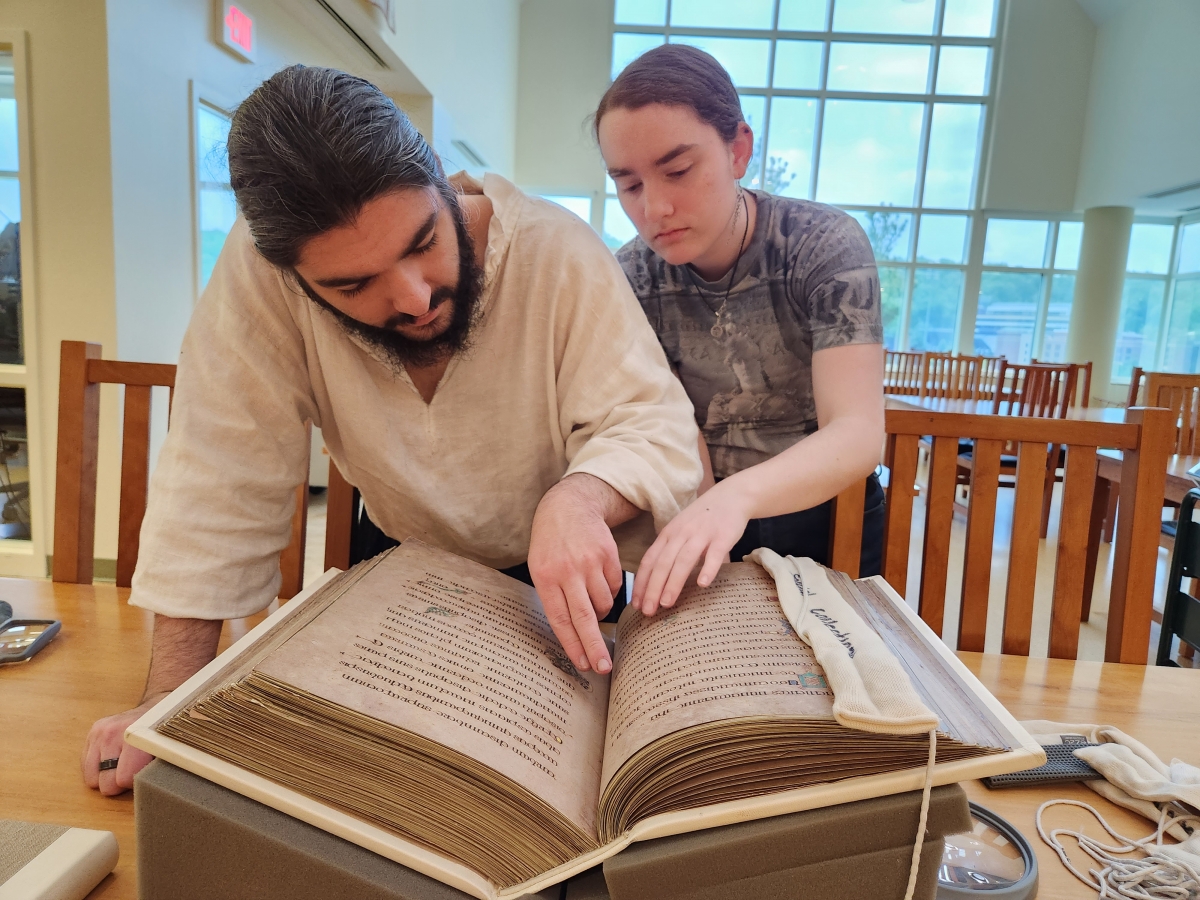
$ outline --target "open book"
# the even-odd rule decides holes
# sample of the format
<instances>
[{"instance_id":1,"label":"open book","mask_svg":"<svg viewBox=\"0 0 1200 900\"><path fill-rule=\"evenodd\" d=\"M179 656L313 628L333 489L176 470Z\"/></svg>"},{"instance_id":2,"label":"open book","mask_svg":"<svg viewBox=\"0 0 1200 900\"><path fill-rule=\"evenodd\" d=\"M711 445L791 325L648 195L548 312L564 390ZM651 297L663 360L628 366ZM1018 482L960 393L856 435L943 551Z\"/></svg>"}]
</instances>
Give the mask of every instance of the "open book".
<instances>
[{"instance_id":1,"label":"open book","mask_svg":"<svg viewBox=\"0 0 1200 900\"><path fill-rule=\"evenodd\" d=\"M929 737L870 734L837 725L823 671L781 613L771 576L753 563L728 564L708 589L689 588L675 607L649 619L630 608L618 624L612 676L578 672L559 647L532 588L485 567L409 539L399 548L335 576L288 604L140 720L126 735L131 744L482 898L515 897L580 872L635 841L921 787ZM854 581L830 572L833 585L889 645L940 722L935 784L1028 768L1041 762L1041 750L912 612L875 580Z\"/></svg>"}]
</instances>

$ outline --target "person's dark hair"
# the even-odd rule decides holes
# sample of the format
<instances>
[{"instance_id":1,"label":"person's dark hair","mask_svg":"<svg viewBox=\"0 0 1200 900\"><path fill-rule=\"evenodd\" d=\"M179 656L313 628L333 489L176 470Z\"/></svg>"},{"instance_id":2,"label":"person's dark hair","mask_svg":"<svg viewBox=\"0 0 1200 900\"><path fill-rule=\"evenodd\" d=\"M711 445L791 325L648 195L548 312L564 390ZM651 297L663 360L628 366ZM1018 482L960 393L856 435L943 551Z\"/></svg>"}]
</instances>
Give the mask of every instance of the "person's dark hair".
<instances>
[{"instance_id":1,"label":"person's dark hair","mask_svg":"<svg viewBox=\"0 0 1200 900\"><path fill-rule=\"evenodd\" d=\"M617 77L602 97L592 120L595 135L598 140L600 123L603 116L612 109L637 110L652 103L688 107L703 121L714 128L727 143L733 141L744 119L738 94L728 73L713 56L697 48L682 44L666 44L648 51L629 64Z\"/></svg>"},{"instance_id":2,"label":"person's dark hair","mask_svg":"<svg viewBox=\"0 0 1200 900\"><path fill-rule=\"evenodd\" d=\"M353 221L367 201L401 189L434 187L451 208L457 208L457 198L431 148L393 101L369 81L335 70L294 65L275 74L256 89L234 112L227 144L231 185L259 253L269 262L285 271L294 268L306 240Z\"/></svg>"}]
</instances>

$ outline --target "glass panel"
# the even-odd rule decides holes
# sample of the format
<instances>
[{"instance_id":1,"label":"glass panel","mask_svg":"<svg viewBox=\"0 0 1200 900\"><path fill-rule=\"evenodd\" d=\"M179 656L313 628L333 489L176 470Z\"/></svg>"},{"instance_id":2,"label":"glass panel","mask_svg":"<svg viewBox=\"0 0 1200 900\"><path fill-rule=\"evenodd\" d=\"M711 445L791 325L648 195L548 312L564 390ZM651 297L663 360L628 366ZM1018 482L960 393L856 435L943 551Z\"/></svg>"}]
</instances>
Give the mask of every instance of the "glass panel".
<instances>
[{"instance_id":1,"label":"glass panel","mask_svg":"<svg viewBox=\"0 0 1200 900\"><path fill-rule=\"evenodd\" d=\"M772 100L772 116L767 165L766 189L772 193L790 197L809 198L813 144L818 100L804 98L777 97Z\"/></svg>"},{"instance_id":2,"label":"glass panel","mask_svg":"<svg viewBox=\"0 0 1200 900\"><path fill-rule=\"evenodd\" d=\"M666 21L666 0L615 0L614 23L630 25L664 25Z\"/></svg>"},{"instance_id":3,"label":"glass panel","mask_svg":"<svg viewBox=\"0 0 1200 900\"><path fill-rule=\"evenodd\" d=\"M1047 362L1066 362L1066 347L1076 276L1072 275L1053 275L1051 285L1051 290L1041 353L1038 358Z\"/></svg>"},{"instance_id":4,"label":"glass panel","mask_svg":"<svg viewBox=\"0 0 1200 900\"><path fill-rule=\"evenodd\" d=\"M592 201L590 197L582 196L542 195L542 198L568 209L586 222L590 222Z\"/></svg>"},{"instance_id":5,"label":"glass panel","mask_svg":"<svg viewBox=\"0 0 1200 900\"><path fill-rule=\"evenodd\" d=\"M881 300L884 335L884 343L887 348L893 350L898 349L901 321L903 312L906 287L906 270L900 266L878 266L881 291Z\"/></svg>"},{"instance_id":6,"label":"glass panel","mask_svg":"<svg viewBox=\"0 0 1200 900\"><path fill-rule=\"evenodd\" d=\"M20 388L0 388L0 539L31 540L28 440L25 391Z\"/></svg>"},{"instance_id":7,"label":"glass panel","mask_svg":"<svg viewBox=\"0 0 1200 900\"><path fill-rule=\"evenodd\" d=\"M207 284L225 240L235 221L237 210L233 191L227 187L215 186L201 186L199 193L201 249L200 283L201 289Z\"/></svg>"},{"instance_id":8,"label":"glass panel","mask_svg":"<svg viewBox=\"0 0 1200 900\"><path fill-rule=\"evenodd\" d=\"M761 157L762 137L766 115L766 97L759 95L741 95L739 99L741 104L743 117L752 130L754 137L753 154L744 177L740 180L743 186L758 189L762 189Z\"/></svg>"},{"instance_id":9,"label":"glass panel","mask_svg":"<svg viewBox=\"0 0 1200 900\"><path fill-rule=\"evenodd\" d=\"M912 206L914 201L921 128L924 105L919 103L840 100L826 101L818 181L817 199L823 202L851 204Z\"/></svg>"},{"instance_id":10,"label":"glass panel","mask_svg":"<svg viewBox=\"0 0 1200 900\"><path fill-rule=\"evenodd\" d=\"M834 7L833 30L847 32L897 34L933 34L936 0L836 0Z\"/></svg>"},{"instance_id":11,"label":"glass panel","mask_svg":"<svg viewBox=\"0 0 1200 900\"><path fill-rule=\"evenodd\" d=\"M728 72L736 87L764 87L768 84L770 49L770 40L672 35L670 42L694 46L712 55Z\"/></svg>"},{"instance_id":12,"label":"glass panel","mask_svg":"<svg viewBox=\"0 0 1200 900\"><path fill-rule=\"evenodd\" d=\"M1045 221L1000 219L993 219L988 222L984 254L984 264L988 265L1039 268L1043 266L1046 250L1046 241L1049 223Z\"/></svg>"},{"instance_id":13,"label":"glass panel","mask_svg":"<svg viewBox=\"0 0 1200 900\"><path fill-rule=\"evenodd\" d=\"M21 218L20 201L20 189L18 176L0 176L0 217L0 229L9 222L19 222Z\"/></svg>"},{"instance_id":14,"label":"glass panel","mask_svg":"<svg viewBox=\"0 0 1200 900\"><path fill-rule=\"evenodd\" d=\"M1145 369L1154 369L1153 365L1165 287L1165 279L1127 278L1124 285L1113 364L1113 379L1129 379L1133 367L1139 366Z\"/></svg>"},{"instance_id":15,"label":"glass panel","mask_svg":"<svg viewBox=\"0 0 1200 900\"><path fill-rule=\"evenodd\" d=\"M964 95L983 95L987 93L987 84L989 69L990 50L985 47L970 47L942 46L940 53L936 90L937 94Z\"/></svg>"},{"instance_id":16,"label":"glass panel","mask_svg":"<svg viewBox=\"0 0 1200 900\"><path fill-rule=\"evenodd\" d=\"M988 37L992 36L995 0L945 0L945 8L942 33L948 36Z\"/></svg>"},{"instance_id":17,"label":"glass panel","mask_svg":"<svg viewBox=\"0 0 1200 900\"><path fill-rule=\"evenodd\" d=\"M917 268L915 277L909 327L909 349L916 351L948 352L953 349L956 324L963 291L964 273L962 269L937 269Z\"/></svg>"},{"instance_id":18,"label":"glass panel","mask_svg":"<svg viewBox=\"0 0 1200 900\"><path fill-rule=\"evenodd\" d=\"M877 260L900 261L904 262L910 259L912 223L913 216L907 213L851 211L848 213L858 221L866 233Z\"/></svg>"},{"instance_id":19,"label":"glass panel","mask_svg":"<svg viewBox=\"0 0 1200 900\"><path fill-rule=\"evenodd\" d=\"M609 195L613 195L617 194L617 187L611 177L606 172L605 177L605 193Z\"/></svg>"},{"instance_id":20,"label":"glass panel","mask_svg":"<svg viewBox=\"0 0 1200 900\"><path fill-rule=\"evenodd\" d=\"M1195 272L1200 272L1200 222L1187 225L1182 228L1180 240L1181 244L1180 249L1178 270L1179 274Z\"/></svg>"},{"instance_id":21,"label":"glass panel","mask_svg":"<svg viewBox=\"0 0 1200 900\"><path fill-rule=\"evenodd\" d=\"M1079 222L1060 222L1058 226L1058 233L1053 268L1058 269L1068 269L1073 270L1078 268L1083 230L1083 224Z\"/></svg>"},{"instance_id":22,"label":"glass panel","mask_svg":"<svg viewBox=\"0 0 1200 900\"><path fill-rule=\"evenodd\" d=\"M1130 240L1130 245L1126 271L1134 273L1167 274L1170 264L1171 245L1174 235L1174 226L1165 224L1142 224L1133 224Z\"/></svg>"},{"instance_id":23,"label":"glass panel","mask_svg":"<svg viewBox=\"0 0 1200 900\"><path fill-rule=\"evenodd\" d=\"M778 27L781 30L808 31L825 31L827 0L780 0Z\"/></svg>"},{"instance_id":24,"label":"glass panel","mask_svg":"<svg viewBox=\"0 0 1200 900\"><path fill-rule=\"evenodd\" d=\"M1176 282L1174 300L1172 306L1170 326L1167 333L1162 368L1168 371L1190 373L1200 373L1200 279L1189 279Z\"/></svg>"},{"instance_id":25,"label":"glass panel","mask_svg":"<svg viewBox=\"0 0 1200 900\"><path fill-rule=\"evenodd\" d=\"M17 135L17 110L15 98L0 96L0 171L16 172L19 168L19 151ZM11 55L0 53L0 80L6 73L11 80Z\"/></svg>"},{"instance_id":26,"label":"glass panel","mask_svg":"<svg viewBox=\"0 0 1200 900\"><path fill-rule=\"evenodd\" d=\"M673 0L671 7L671 25L681 27L771 29L774 10L774 0Z\"/></svg>"},{"instance_id":27,"label":"glass panel","mask_svg":"<svg viewBox=\"0 0 1200 900\"><path fill-rule=\"evenodd\" d=\"M982 116L982 106L971 104L934 104L924 188L924 206L929 208L971 209Z\"/></svg>"},{"instance_id":28,"label":"glass panel","mask_svg":"<svg viewBox=\"0 0 1200 900\"><path fill-rule=\"evenodd\" d=\"M23 347L22 310L21 306L22 290L19 250L19 222L7 221L0 230L0 364L24 364ZM16 179L4 179L4 183L13 183Z\"/></svg>"},{"instance_id":29,"label":"glass panel","mask_svg":"<svg viewBox=\"0 0 1200 900\"><path fill-rule=\"evenodd\" d=\"M924 215L921 219L921 226L917 251L917 261L928 262L961 264L965 261L969 218L964 216Z\"/></svg>"},{"instance_id":30,"label":"glass panel","mask_svg":"<svg viewBox=\"0 0 1200 900\"><path fill-rule=\"evenodd\" d=\"M831 90L884 92L891 93L926 93L931 49L928 45L877 44L834 42L831 46L827 87Z\"/></svg>"},{"instance_id":31,"label":"glass panel","mask_svg":"<svg viewBox=\"0 0 1200 900\"><path fill-rule=\"evenodd\" d=\"M1032 355L1034 330L1043 289L1043 275L1030 273L983 272L982 276L973 348L977 354L1007 357L1008 361L1020 363L1028 362Z\"/></svg>"},{"instance_id":32,"label":"glass panel","mask_svg":"<svg viewBox=\"0 0 1200 900\"><path fill-rule=\"evenodd\" d=\"M665 37L660 34L648 34L614 33L613 38L613 53L610 77L614 80L627 65L645 52L665 42Z\"/></svg>"},{"instance_id":33,"label":"glass panel","mask_svg":"<svg viewBox=\"0 0 1200 900\"><path fill-rule=\"evenodd\" d=\"M777 88L792 89L818 89L820 85L822 56L824 43L815 41L793 41L781 40L776 43L773 86Z\"/></svg>"},{"instance_id":34,"label":"glass panel","mask_svg":"<svg viewBox=\"0 0 1200 900\"><path fill-rule=\"evenodd\" d=\"M607 246L614 251L618 249L637 235L636 228L621 207L618 198L607 198L605 202L602 237Z\"/></svg>"},{"instance_id":35,"label":"glass panel","mask_svg":"<svg viewBox=\"0 0 1200 900\"><path fill-rule=\"evenodd\" d=\"M230 126L230 119L206 106L200 105L198 109L197 123L198 127L198 177L200 182L207 183L228 184L230 179L226 147Z\"/></svg>"}]
</instances>

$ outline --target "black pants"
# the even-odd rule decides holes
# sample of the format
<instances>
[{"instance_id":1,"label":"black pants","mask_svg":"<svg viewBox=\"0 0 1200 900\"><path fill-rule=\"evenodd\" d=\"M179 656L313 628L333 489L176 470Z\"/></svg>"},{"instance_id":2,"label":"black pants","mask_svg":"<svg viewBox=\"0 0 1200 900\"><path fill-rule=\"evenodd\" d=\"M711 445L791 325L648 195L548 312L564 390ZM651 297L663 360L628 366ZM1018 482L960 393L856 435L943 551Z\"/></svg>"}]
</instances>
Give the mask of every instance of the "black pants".
<instances>
[{"instance_id":1,"label":"black pants","mask_svg":"<svg viewBox=\"0 0 1200 900\"><path fill-rule=\"evenodd\" d=\"M766 547L782 555L807 556L822 564L828 564L833 504L832 500L810 509L768 518L750 520L742 536L731 551L731 560L736 561L759 547ZM881 574L883 538L885 493L876 475L872 474L867 481L861 550L860 577Z\"/></svg>"},{"instance_id":2,"label":"black pants","mask_svg":"<svg viewBox=\"0 0 1200 900\"><path fill-rule=\"evenodd\" d=\"M398 545L398 541L385 534L369 517L363 504L351 538L351 565L373 557ZM614 604L609 613L602 621L615 622L628 603L627 584L623 579L622 585L614 599ZM527 563L521 563L499 571L528 585L533 586Z\"/></svg>"}]
</instances>

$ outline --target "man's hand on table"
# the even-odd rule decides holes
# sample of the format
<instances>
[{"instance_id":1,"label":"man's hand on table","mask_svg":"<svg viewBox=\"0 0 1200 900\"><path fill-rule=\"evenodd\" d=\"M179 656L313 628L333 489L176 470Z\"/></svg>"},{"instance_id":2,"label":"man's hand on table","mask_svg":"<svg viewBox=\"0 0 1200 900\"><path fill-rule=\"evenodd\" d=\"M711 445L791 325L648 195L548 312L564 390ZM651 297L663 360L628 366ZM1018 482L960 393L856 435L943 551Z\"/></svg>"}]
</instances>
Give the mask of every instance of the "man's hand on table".
<instances>
[{"instance_id":1,"label":"man's hand on table","mask_svg":"<svg viewBox=\"0 0 1200 900\"><path fill-rule=\"evenodd\" d=\"M150 709L215 657L222 624L221 620L186 619L155 615L150 671L144 696L139 707L96 721L89 731L81 757L81 770L85 785L108 796L115 796L131 788L135 775L154 758L150 755L127 744L124 739L125 730ZM116 768L100 770L101 761L118 760Z\"/></svg>"},{"instance_id":2,"label":"man's hand on table","mask_svg":"<svg viewBox=\"0 0 1200 900\"><path fill-rule=\"evenodd\" d=\"M611 610L614 596L622 585L623 574L616 544L610 528L635 516L638 510L603 480L581 473L567 476L544 495L533 519L528 562L529 570L551 626L569 657L580 671L610 672L612 663L598 623Z\"/></svg>"}]
</instances>

